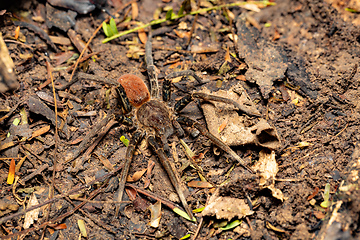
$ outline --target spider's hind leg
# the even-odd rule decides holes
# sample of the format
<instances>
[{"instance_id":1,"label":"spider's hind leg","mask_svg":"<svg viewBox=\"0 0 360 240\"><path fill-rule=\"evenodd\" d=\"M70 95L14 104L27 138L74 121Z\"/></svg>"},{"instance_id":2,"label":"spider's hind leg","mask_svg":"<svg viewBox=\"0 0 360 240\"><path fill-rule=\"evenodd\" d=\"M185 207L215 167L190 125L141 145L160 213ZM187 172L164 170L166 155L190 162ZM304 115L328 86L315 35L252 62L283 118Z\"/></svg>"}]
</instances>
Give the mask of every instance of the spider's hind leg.
<instances>
[{"instance_id":1,"label":"spider's hind leg","mask_svg":"<svg viewBox=\"0 0 360 240\"><path fill-rule=\"evenodd\" d=\"M182 116L175 119L181 124L183 124L190 127L193 127L199 130L201 134L208 138L209 139L216 145L221 149L226 152L232 157L238 161L241 165L251 173L253 173L253 172L249 167L245 165L245 163L242 158L235 153L232 149L221 140L212 134L203 126L199 123L198 122L186 117Z\"/></svg>"},{"instance_id":2,"label":"spider's hind leg","mask_svg":"<svg viewBox=\"0 0 360 240\"><path fill-rule=\"evenodd\" d=\"M186 199L182 190L180 186L179 181L173 170L164 150L158 143L155 137L156 136L150 135L148 138L148 142L154 150L156 153L167 173L174 187L187 214L189 215L190 219L195 219L190 208L187 203Z\"/></svg>"},{"instance_id":3,"label":"spider's hind leg","mask_svg":"<svg viewBox=\"0 0 360 240\"><path fill-rule=\"evenodd\" d=\"M133 135L133 136L126 151L125 161L124 164L120 178L119 183L119 187L116 194L116 201L120 202L121 200L122 202L122 199L125 187L126 180L130 167L131 163L135 150L136 147L142 138L143 138L144 134L142 131L136 131ZM118 216L121 204L122 203L119 203L117 207L116 206L115 216Z\"/></svg>"}]
</instances>

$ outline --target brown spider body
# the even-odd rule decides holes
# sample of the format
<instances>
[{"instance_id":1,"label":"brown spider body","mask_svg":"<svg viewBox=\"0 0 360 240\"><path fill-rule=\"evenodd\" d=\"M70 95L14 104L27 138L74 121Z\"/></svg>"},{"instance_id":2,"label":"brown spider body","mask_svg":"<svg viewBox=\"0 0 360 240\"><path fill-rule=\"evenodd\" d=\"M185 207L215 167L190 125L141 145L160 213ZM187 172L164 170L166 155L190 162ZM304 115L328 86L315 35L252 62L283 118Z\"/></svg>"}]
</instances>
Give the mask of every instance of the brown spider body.
<instances>
[{"instance_id":1,"label":"brown spider body","mask_svg":"<svg viewBox=\"0 0 360 240\"><path fill-rule=\"evenodd\" d=\"M172 121L171 120L170 110L164 102L156 99L151 99L143 104L137 109L136 116L139 122L143 125L151 128L155 130L155 135L163 139L163 141L169 136L173 133Z\"/></svg>"},{"instance_id":2,"label":"brown spider body","mask_svg":"<svg viewBox=\"0 0 360 240\"><path fill-rule=\"evenodd\" d=\"M131 74L126 74L119 77L118 81L122 86L131 105L137 109L135 114L136 118L141 125L144 126L147 131L152 133L159 137L164 141L168 137L174 132L172 126L170 110L164 102L157 99L151 99L149 91L144 81L139 77L135 75Z\"/></svg>"}]
</instances>

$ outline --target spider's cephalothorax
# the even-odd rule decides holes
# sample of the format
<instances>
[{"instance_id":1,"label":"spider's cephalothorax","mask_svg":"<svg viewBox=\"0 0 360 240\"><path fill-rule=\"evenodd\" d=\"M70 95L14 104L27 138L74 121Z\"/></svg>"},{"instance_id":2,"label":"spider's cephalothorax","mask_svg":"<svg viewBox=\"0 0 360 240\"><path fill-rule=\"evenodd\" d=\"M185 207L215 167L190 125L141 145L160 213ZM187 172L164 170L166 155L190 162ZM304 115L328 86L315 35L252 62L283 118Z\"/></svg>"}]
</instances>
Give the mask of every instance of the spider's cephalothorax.
<instances>
[{"instance_id":1,"label":"spider's cephalothorax","mask_svg":"<svg viewBox=\"0 0 360 240\"><path fill-rule=\"evenodd\" d=\"M173 109L168 107L166 102L170 100L170 90L171 82L169 79L181 76L192 75L197 81L202 81L193 71L182 71L171 74L165 77L163 84L162 99L159 96L159 88L156 68L153 63L152 54L151 37L149 37L145 47L147 67L151 89L150 93L143 79L131 74L125 74L118 79L119 84L117 90L124 114L125 116L135 108L135 115L137 129L133 135L126 152L124 167L121 174L117 196L117 201L121 201L125 186L126 178L128 174L132 158L134 154L136 146L145 135L148 142L155 152L167 172L172 183L175 189L178 194L182 204L190 218L194 220L191 210L188 205L185 197L174 172L165 153L163 146L170 135L174 133L174 129L180 129L180 123L188 126L197 128L201 134L207 137L220 148L229 154L241 164L249 171L252 172L244 163L242 159L228 146L219 139L213 135L203 126L199 123L186 117L182 116L175 118L176 114L181 111L184 107L196 98L205 100L218 101L235 105L240 111L246 111L242 106L232 100L202 93L193 93L182 98L175 104ZM125 117L121 115L118 121L124 121ZM116 211L117 216L119 209L119 204Z\"/></svg>"}]
</instances>

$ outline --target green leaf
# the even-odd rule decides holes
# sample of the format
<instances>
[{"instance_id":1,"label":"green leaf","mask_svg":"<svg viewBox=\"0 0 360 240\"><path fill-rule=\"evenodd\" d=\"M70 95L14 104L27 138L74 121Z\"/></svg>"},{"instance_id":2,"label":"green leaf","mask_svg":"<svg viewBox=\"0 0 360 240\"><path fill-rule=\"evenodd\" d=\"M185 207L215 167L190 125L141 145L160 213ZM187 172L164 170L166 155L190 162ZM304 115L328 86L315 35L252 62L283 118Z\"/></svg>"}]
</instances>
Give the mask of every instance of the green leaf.
<instances>
[{"instance_id":1,"label":"green leaf","mask_svg":"<svg viewBox=\"0 0 360 240\"><path fill-rule=\"evenodd\" d=\"M20 122L20 119L19 118L15 118L13 121L13 125L18 126Z\"/></svg>"},{"instance_id":2,"label":"green leaf","mask_svg":"<svg viewBox=\"0 0 360 240\"><path fill-rule=\"evenodd\" d=\"M173 10L171 7L171 9L167 11L165 19L168 20L172 20L173 14Z\"/></svg>"},{"instance_id":3,"label":"green leaf","mask_svg":"<svg viewBox=\"0 0 360 240\"><path fill-rule=\"evenodd\" d=\"M241 224L241 221L239 220L235 220L235 221L228 223L225 227L221 227L220 229L226 231L224 230L229 230L234 228Z\"/></svg>"},{"instance_id":4,"label":"green leaf","mask_svg":"<svg viewBox=\"0 0 360 240\"><path fill-rule=\"evenodd\" d=\"M111 28L112 35L118 34L120 32L118 32L116 24L114 19L112 17L109 22L110 30Z\"/></svg>"},{"instance_id":5,"label":"green leaf","mask_svg":"<svg viewBox=\"0 0 360 240\"><path fill-rule=\"evenodd\" d=\"M109 30L110 30L108 25L104 22L102 26L104 33L107 37L110 37L110 34Z\"/></svg>"},{"instance_id":6,"label":"green leaf","mask_svg":"<svg viewBox=\"0 0 360 240\"><path fill-rule=\"evenodd\" d=\"M325 186L324 195L324 201L319 205L324 208L328 208L331 204L330 200L329 202L330 196L330 185L328 182Z\"/></svg>"},{"instance_id":7,"label":"green leaf","mask_svg":"<svg viewBox=\"0 0 360 240\"><path fill-rule=\"evenodd\" d=\"M203 211L205 207L201 207L201 208L194 209L193 212L194 213L199 213Z\"/></svg>"},{"instance_id":8,"label":"green leaf","mask_svg":"<svg viewBox=\"0 0 360 240\"><path fill-rule=\"evenodd\" d=\"M346 11L353 13L357 13L360 12L356 10L351 8L345 8Z\"/></svg>"},{"instance_id":9,"label":"green leaf","mask_svg":"<svg viewBox=\"0 0 360 240\"><path fill-rule=\"evenodd\" d=\"M174 207L176 208L172 209L175 213L186 219L190 221L196 222L195 216L193 219L192 218L191 220L187 213L178 208Z\"/></svg>"},{"instance_id":10,"label":"green leaf","mask_svg":"<svg viewBox=\"0 0 360 240\"><path fill-rule=\"evenodd\" d=\"M190 238L191 235L190 234L186 234L186 235L180 238L180 240L182 240Z\"/></svg>"},{"instance_id":11,"label":"green leaf","mask_svg":"<svg viewBox=\"0 0 360 240\"><path fill-rule=\"evenodd\" d=\"M125 146L128 147L129 143L129 140L124 137L126 136L121 136L120 138L120 142L121 140Z\"/></svg>"}]
</instances>

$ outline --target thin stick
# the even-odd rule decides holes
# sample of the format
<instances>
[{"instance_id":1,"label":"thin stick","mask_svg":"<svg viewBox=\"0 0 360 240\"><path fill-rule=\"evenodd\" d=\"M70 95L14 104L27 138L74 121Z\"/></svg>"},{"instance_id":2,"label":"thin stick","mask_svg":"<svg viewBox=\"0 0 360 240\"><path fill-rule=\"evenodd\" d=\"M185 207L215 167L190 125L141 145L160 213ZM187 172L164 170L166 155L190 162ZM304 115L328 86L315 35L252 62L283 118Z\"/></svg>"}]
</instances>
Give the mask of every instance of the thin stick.
<instances>
[{"instance_id":1,"label":"thin stick","mask_svg":"<svg viewBox=\"0 0 360 240\"><path fill-rule=\"evenodd\" d=\"M70 77L69 81L70 83L72 79L79 63L83 56L90 43L94 38L96 36L97 32L99 32L102 27L102 25L108 22L109 20L109 18L108 18L102 22L94 32L86 44L79 57L75 64L74 68Z\"/></svg>"}]
</instances>

